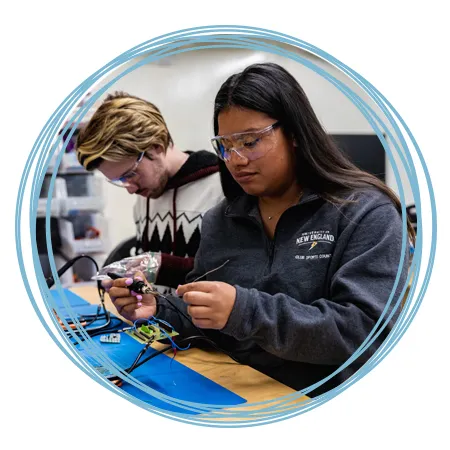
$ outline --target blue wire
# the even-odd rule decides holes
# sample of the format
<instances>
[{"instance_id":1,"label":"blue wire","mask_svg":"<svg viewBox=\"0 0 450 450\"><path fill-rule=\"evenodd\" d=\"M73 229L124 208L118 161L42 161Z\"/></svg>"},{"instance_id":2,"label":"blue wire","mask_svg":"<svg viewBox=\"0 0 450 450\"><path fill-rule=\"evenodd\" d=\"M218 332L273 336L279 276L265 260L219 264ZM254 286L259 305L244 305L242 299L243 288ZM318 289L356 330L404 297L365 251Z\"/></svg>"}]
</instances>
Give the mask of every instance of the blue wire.
<instances>
[{"instance_id":1,"label":"blue wire","mask_svg":"<svg viewBox=\"0 0 450 450\"><path fill-rule=\"evenodd\" d=\"M133 326L134 324L134 328L136 331L136 324L140 321L146 321L148 326L149 324L149 320L147 319L138 319L134 322Z\"/></svg>"},{"instance_id":2,"label":"blue wire","mask_svg":"<svg viewBox=\"0 0 450 450\"><path fill-rule=\"evenodd\" d=\"M164 324L171 328L173 331L174 329L174 327L172 325L165 321L161 319L156 318L153 316L151 316L153 320L155 320L156 321Z\"/></svg>"},{"instance_id":3,"label":"blue wire","mask_svg":"<svg viewBox=\"0 0 450 450\"><path fill-rule=\"evenodd\" d=\"M161 329L160 328L160 332L161 332L168 338L171 343L173 347L175 347L179 350L184 351L182 350L187 350L189 349L191 344L187 344L189 345L185 348L181 348L175 343L171 337L165 330Z\"/></svg>"}]
</instances>

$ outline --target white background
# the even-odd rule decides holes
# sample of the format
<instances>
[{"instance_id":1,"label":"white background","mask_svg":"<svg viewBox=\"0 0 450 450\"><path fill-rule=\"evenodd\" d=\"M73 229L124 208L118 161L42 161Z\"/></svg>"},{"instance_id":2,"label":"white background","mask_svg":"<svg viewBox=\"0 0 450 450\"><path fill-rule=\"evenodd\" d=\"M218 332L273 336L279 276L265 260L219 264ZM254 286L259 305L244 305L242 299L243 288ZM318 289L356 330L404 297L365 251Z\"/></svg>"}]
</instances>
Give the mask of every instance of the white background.
<instances>
[{"instance_id":1,"label":"white background","mask_svg":"<svg viewBox=\"0 0 450 450\"><path fill-rule=\"evenodd\" d=\"M3 175L2 194L3 221L1 269L5 279L2 298L4 318L1 334L2 429L0 447L5 448L79 448L142 446L165 448L264 448L290 444L298 448L448 448L448 408L450 399L448 381L448 319L449 315L448 270L449 205L446 182L449 171L449 90L444 69L448 64L448 25L441 2L414 3L377 1L370 9L367 2L288 2L215 2L168 2L161 6L154 2L129 1L125 2L34 2L24 2L2 7L2 51L1 94ZM19 275L14 242L14 220L17 188L28 153L46 121L71 90L92 73L122 52L153 37L179 29L212 24L252 25L283 32L310 42L341 60L374 84L393 104L411 129L423 152L433 180L439 215L438 252L431 282L418 315L399 344L376 369L334 400L302 416L270 426L232 430L210 429L184 425L152 415L115 396L85 375L64 356L44 330L32 309Z\"/></svg>"}]
</instances>

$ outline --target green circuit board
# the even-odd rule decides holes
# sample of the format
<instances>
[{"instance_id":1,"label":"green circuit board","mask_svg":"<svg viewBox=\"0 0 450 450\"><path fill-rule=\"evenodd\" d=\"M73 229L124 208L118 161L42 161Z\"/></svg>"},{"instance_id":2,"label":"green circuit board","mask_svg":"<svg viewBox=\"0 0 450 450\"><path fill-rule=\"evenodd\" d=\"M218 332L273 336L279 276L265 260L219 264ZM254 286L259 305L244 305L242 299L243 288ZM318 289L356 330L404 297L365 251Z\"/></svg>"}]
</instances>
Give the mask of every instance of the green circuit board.
<instances>
[{"instance_id":1,"label":"green circuit board","mask_svg":"<svg viewBox=\"0 0 450 450\"><path fill-rule=\"evenodd\" d=\"M152 342L167 339L167 336L173 337L178 335L177 331L171 330L164 330L155 324L147 325L142 325L134 329L129 330L125 331L128 335L142 344L147 344L148 342Z\"/></svg>"}]
</instances>

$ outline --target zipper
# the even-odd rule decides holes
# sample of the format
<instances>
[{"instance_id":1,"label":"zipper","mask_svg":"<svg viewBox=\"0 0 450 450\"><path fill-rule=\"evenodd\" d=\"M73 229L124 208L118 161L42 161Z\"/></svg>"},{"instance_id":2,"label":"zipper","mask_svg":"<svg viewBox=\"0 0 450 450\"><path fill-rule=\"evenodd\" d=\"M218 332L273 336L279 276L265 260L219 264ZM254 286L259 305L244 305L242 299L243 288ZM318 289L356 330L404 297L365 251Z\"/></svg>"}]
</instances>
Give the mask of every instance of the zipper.
<instances>
[{"instance_id":1,"label":"zipper","mask_svg":"<svg viewBox=\"0 0 450 450\"><path fill-rule=\"evenodd\" d=\"M280 217L274 231L273 239L271 240L270 241L266 234L266 237L269 242L269 260L267 273L270 273L272 269L273 259L274 259L275 247L276 242L277 232L279 228L279 221L280 223L282 216L287 212L285 211Z\"/></svg>"},{"instance_id":2,"label":"zipper","mask_svg":"<svg viewBox=\"0 0 450 450\"><path fill-rule=\"evenodd\" d=\"M263 239L265 243L265 246L268 257L267 263L263 271L261 276L265 276L270 272L272 264L274 251L274 240L270 240L265 232L264 227L258 221L255 217L249 215L248 219L257 226L258 229L263 236Z\"/></svg>"},{"instance_id":3,"label":"zipper","mask_svg":"<svg viewBox=\"0 0 450 450\"><path fill-rule=\"evenodd\" d=\"M300 205L296 205L289 208L285 211L283 213L280 217L274 231L273 239L271 240L269 239L264 230L265 229L262 230L265 236L268 243L268 263L266 271L266 274L269 274L271 272L275 251L277 235L278 233L280 221L281 221L283 216L292 208L298 207Z\"/></svg>"},{"instance_id":4,"label":"zipper","mask_svg":"<svg viewBox=\"0 0 450 450\"><path fill-rule=\"evenodd\" d=\"M268 275L271 271L274 258L276 243L277 232L279 227L278 225L280 221L282 216L281 216L279 220L275 229L273 239L269 239L264 229L264 227L260 226L259 227L265 238L268 257L268 261L265 268L264 275Z\"/></svg>"},{"instance_id":5,"label":"zipper","mask_svg":"<svg viewBox=\"0 0 450 450\"><path fill-rule=\"evenodd\" d=\"M264 236L266 244L266 249L268 256L268 260L262 276L270 274L272 267L275 251L276 239L279 227L279 224L283 216L288 211L292 208L299 208L297 207L316 200L320 197L315 194L302 203L292 206L285 211L283 213L280 217L274 232L274 235L272 240L269 239L263 227L254 216L247 216L245 217L255 224ZM225 215L232 218L235 214L229 214L230 205L227 209ZM236 217L244 217L241 215L236 215Z\"/></svg>"},{"instance_id":6,"label":"zipper","mask_svg":"<svg viewBox=\"0 0 450 450\"><path fill-rule=\"evenodd\" d=\"M270 242L269 251L269 256L268 273L270 273L271 272L273 260L275 247L275 239L274 239Z\"/></svg>"}]
</instances>

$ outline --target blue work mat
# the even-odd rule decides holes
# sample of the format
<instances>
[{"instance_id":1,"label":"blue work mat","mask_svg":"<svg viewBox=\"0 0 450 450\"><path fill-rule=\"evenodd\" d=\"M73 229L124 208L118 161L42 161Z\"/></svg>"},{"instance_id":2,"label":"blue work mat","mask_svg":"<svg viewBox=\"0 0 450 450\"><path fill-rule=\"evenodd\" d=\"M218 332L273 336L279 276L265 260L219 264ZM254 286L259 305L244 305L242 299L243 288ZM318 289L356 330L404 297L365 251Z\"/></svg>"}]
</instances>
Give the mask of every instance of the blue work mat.
<instances>
[{"instance_id":1,"label":"blue work mat","mask_svg":"<svg viewBox=\"0 0 450 450\"><path fill-rule=\"evenodd\" d=\"M80 316L87 315L95 315L98 310L98 305L93 305L67 289L63 289L70 307L69 309L64 306L63 300L59 295L58 291L54 290L51 290L52 295L58 308L58 314L60 318L68 320L75 317L80 320ZM87 327L91 328L103 325L107 320L100 318L96 321ZM120 325L119 319L114 321L114 325ZM103 311L101 308L98 313L102 315ZM88 322L91 318L87 318Z\"/></svg>"},{"instance_id":2,"label":"blue work mat","mask_svg":"<svg viewBox=\"0 0 450 450\"><path fill-rule=\"evenodd\" d=\"M91 304L77 295L71 291L67 289L62 289L64 293L67 301L72 308L74 308L78 306L91 305ZM59 308L63 308L63 300L60 296L58 291L55 289L50 290L50 291L56 304Z\"/></svg>"},{"instance_id":3,"label":"blue work mat","mask_svg":"<svg viewBox=\"0 0 450 450\"><path fill-rule=\"evenodd\" d=\"M166 354L158 355L133 371L131 376L143 384L162 394L166 395L178 400L215 405L235 405L244 404L246 400L173 359L173 354L171 350ZM92 338L104 351L105 355L124 370L132 364L144 346L125 333L121 333L121 344L101 343L99 335ZM199 414L195 411L190 411L182 407L169 404L144 392L140 388L124 382L121 389L136 398L159 408L175 412L189 414ZM68 290L64 290L68 300L78 314L93 314L97 311L95 307ZM93 358L83 349L79 347L79 351L87 361L101 373L108 376L108 370ZM141 360L156 352L153 348L149 348ZM51 291L58 304L62 304L57 291ZM100 325L103 321L98 320L93 326ZM60 313L64 314L64 308L60 308Z\"/></svg>"}]
</instances>

